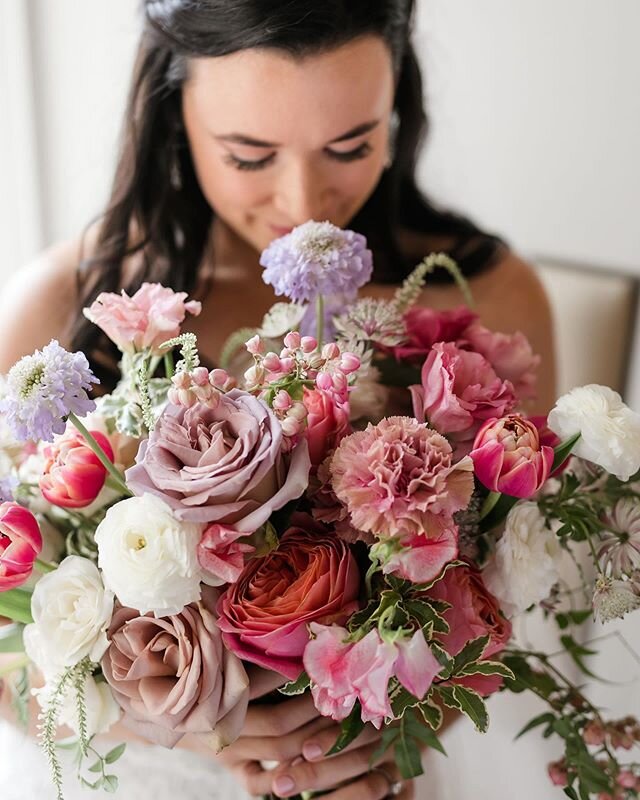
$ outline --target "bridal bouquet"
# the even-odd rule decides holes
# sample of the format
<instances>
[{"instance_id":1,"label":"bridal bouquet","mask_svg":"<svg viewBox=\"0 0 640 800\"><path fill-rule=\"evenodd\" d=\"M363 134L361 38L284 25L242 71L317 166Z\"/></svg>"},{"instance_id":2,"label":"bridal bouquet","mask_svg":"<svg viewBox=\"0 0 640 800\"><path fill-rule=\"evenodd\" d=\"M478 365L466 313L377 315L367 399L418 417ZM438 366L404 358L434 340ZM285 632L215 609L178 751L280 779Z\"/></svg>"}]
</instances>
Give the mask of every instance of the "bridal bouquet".
<instances>
[{"instance_id":1,"label":"bridal bouquet","mask_svg":"<svg viewBox=\"0 0 640 800\"><path fill-rule=\"evenodd\" d=\"M310 691L319 713L343 723L333 753L343 750L369 723L382 731L376 758L391 747L403 777L421 773L421 747L443 749L438 736L446 707L467 715L480 732L488 728L485 699L495 691L532 691L547 707L526 726L561 738L564 752L549 768L550 779L574 800L638 797L640 764L618 756L640 743L640 726L635 719L606 720L547 654L522 647L512 635L512 619L538 607L558 628L563 649L588 673L578 627L595 616L605 623L640 607L640 418L608 387L583 386L560 398L547 419L526 414L539 361L523 335L490 332L468 304L442 313L419 306L421 290L435 266L447 267L466 290L454 262L436 253L420 264L391 300L356 297L372 273L371 254L362 235L311 221L271 244L261 256L265 280L292 302L274 305L259 329L230 337L220 368L201 367L195 335L179 332L187 314L200 313L199 304L162 286L145 284L133 296L102 294L85 312L121 349L122 380L111 394L90 398L96 379L84 354L66 352L56 341L16 363L4 380L0 402L4 443L0 451L0 613L14 622L0 629L0 652L16 654L2 672L23 714L31 691L41 705L40 732L58 794L63 797L58 747L75 749L79 780L86 786L115 791L118 778L110 770L125 745L101 753L95 737L118 721L152 741L172 748L186 733L207 736L215 750L232 743L242 729L249 697L248 662L282 674L284 696ZM562 561L579 564L572 584ZM72 739L58 740L61 725L74 731Z\"/></svg>"}]
</instances>

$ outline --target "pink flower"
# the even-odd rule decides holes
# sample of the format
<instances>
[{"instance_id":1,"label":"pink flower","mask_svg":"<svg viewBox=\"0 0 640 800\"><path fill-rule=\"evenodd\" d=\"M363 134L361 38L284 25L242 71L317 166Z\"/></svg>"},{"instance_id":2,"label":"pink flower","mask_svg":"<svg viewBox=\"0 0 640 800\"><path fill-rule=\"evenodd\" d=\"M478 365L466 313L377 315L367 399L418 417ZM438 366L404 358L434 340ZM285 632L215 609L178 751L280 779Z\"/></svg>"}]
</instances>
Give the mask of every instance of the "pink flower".
<instances>
[{"instance_id":1,"label":"pink flower","mask_svg":"<svg viewBox=\"0 0 640 800\"><path fill-rule=\"evenodd\" d=\"M444 437L411 417L388 417L342 440L331 461L332 484L337 497L348 508L353 526L364 531L369 531L380 537L399 537L417 534L432 537L451 525L452 514L467 506L473 490L472 461L466 457L454 465L452 461L452 449Z\"/></svg>"},{"instance_id":2,"label":"pink flower","mask_svg":"<svg viewBox=\"0 0 640 800\"><path fill-rule=\"evenodd\" d=\"M410 386L416 418L427 421L442 434L454 434L455 440L465 442L472 439L477 429L484 420L505 415L515 406L516 398L512 384L499 378L487 360L480 354L463 350L451 343L438 343L433 346L423 366L421 374L421 385Z\"/></svg>"},{"instance_id":3,"label":"pink flower","mask_svg":"<svg viewBox=\"0 0 640 800\"><path fill-rule=\"evenodd\" d=\"M317 467L324 459L339 443L342 438L350 432L349 417L349 402L341 402L335 393L327 392L317 388L311 389L304 387L303 403L307 411L306 438L308 442L310 459L313 466Z\"/></svg>"},{"instance_id":4,"label":"pink flower","mask_svg":"<svg viewBox=\"0 0 640 800\"><path fill-rule=\"evenodd\" d=\"M45 459L43 473L38 481L44 498L54 505L67 508L79 508L87 506L93 502L100 492L105 482L107 471L82 434L72 426L68 426L66 432L55 439L54 443L46 446L43 452ZM110 461L114 462L114 453L108 437L99 430L90 431Z\"/></svg>"},{"instance_id":5,"label":"pink flower","mask_svg":"<svg viewBox=\"0 0 640 800\"><path fill-rule=\"evenodd\" d=\"M156 354L160 353L159 344L178 335L187 312L198 316L201 310L201 304L196 301L185 302L187 295L183 292L176 292L159 284L143 283L139 290L130 298L123 290L120 295L113 293L101 293L89 308L83 309L84 315L92 322L102 329L122 352L136 352L148 347Z\"/></svg>"},{"instance_id":6,"label":"pink flower","mask_svg":"<svg viewBox=\"0 0 640 800\"><path fill-rule=\"evenodd\" d=\"M440 530L432 536L427 536L417 533L401 538L402 549L394 551L383 563L383 574L392 573L402 578L417 583L425 583L431 581L439 575L446 564L458 557L458 540L457 529L453 526Z\"/></svg>"},{"instance_id":7,"label":"pink flower","mask_svg":"<svg viewBox=\"0 0 640 800\"><path fill-rule=\"evenodd\" d=\"M312 681L312 693L316 707L322 714L339 721L347 717L358 699L361 703L363 721L369 721L377 728L381 727L385 717L392 717L392 712L388 695L388 682L394 674L406 689L419 699L423 698L441 667L425 640L422 630L416 631L413 635L394 644L382 640L377 630L372 630L362 639L355 643L347 641L348 630L336 625L327 626L311 622L310 628L315 637L307 644L304 653L304 667Z\"/></svg>"},{"instance_id":8,"label":"pink flower","mask_svg":"<svg viewBox=\"0 0 640 800\"><path fill-rule=\"evenodd\" d=\"M43 543L41 532L37 520L30 511L14 502L3 502L0 506L0 591L10 590L23 584L31 575L34 563L42 549Z\"/></svg>"},{"instance_id":9,"label":"pink flower","mask_svg":"<svg viewBox=\"0 0 640 800\"><path fill-rule=\"evenodd\" d=\"M348 546L306 514L293 514L292 525L281 538L278 547L264 557L251 559L235 584L229 587L221 599L218 608L220 626L226 646L241 658L281 673L291 680L295 680L303 669L302 656L309 639L308 624L314 620L325 623L344 622L358 607L360 576L358 566Z\"/></svg>"},{"instance_id":10,"label":"pink flower","mask_svg":"<svg viewBox=\"0 0 640 800\"><path fill-rule=\"evenodd\" d=\"M142 442L134 466L126 472L127 484L137 494L151 493L165 500L179 520L202 523L214 522L251 534L267 521L271 513L302 494L307 485L310 465L306 442L300 442L289 456L283 452L283 436L280 422L264 402L241 390L233 389L220 397L220 403L214 408L197 403L189 408L168 405L147 440Z\"/></svg>"},{"instance_id":11,"label":"pink flower","mask_svg":"<svg viewBox=\"0 0 640 800\"><path fill-rule=\"evenodd\" d=\"M511 625L501 614L497 600L485 587L479 570L470 565L451 567L426 593L429 597L449 603L451 607L442 614L450 627L448 634L438 634L438 638L451 657L457 655L470 640L489 634L489 642L483 654L484 659L490 659L502 651L511 637ZM503 681L500 677L475 675L456 681L485 695L495 692Z\"/></svg>"},{"instance_id":12,"label":"pink flower","mask_svg":"<svg viewBox=\"0 0 640 800\"><path fill-rule=\"evenodd\" d=\"M541 445L537 428L532 422L518 415L513 414L502 418L488 420L477 433L470 456L474 463L476 477L487 488L494 492L501 492L511 496L526 499L531 498L548 478L554 459L554 450L550 447Z\"/></svg>"},{"instance_id":13,"label":"pink flower","mask_svg":"<svg viewBox=\"0 0 640 800\"><path fill-rule=\"evenodd\" d=\"M535 397L535 389L537 377L537 369L541 360L539 355L534 355L530 344L526 337L520 332L509 334L491 331L485 327L480 322L476 321L464 331L464 337L472 350L482 355L489 361L499 378L511 383L518 398L521 399Z\"/></svg>"},{"instance_id":14,"label":"pink flower","mask_svg":"<svg viewBox=\"0 0 640 800\"><path fill-rule=\"evenodd\" d=\"M478 315L466 306L461 306L451 309L440 311L430 308L414 306L405 314L404 319L408 341L401 345L389 348L395 359L423 363L433 345L439 342L460 342L470 324L477 320Z\"/></svg>"},{"instance_id":15,"label":"pink flower","mask_svg":"<svg viewBox=\"0 0 640 800\"><path fill-rule=\"evenodd\" d=\"M210 585L218 585L224 583L235 583L245 566L245 555L254 552L255 548L251 545L236 540L247 535L246 534L219 524L213 523L206 528L203 533L197 549L198 561L204 572L203 580Z\"/></svg>"},{"instance_id":16,"label":"pink flower","mask_svg":"<svg viewBox=\"0 0 640 800\"><path fill-rule=\"evenodd\" d=\"M557 786L564 787L568 785L568 774L564 760L556 762L552 762L548 765L547 770L552 783Z\"/></svg>"}]
</instances>

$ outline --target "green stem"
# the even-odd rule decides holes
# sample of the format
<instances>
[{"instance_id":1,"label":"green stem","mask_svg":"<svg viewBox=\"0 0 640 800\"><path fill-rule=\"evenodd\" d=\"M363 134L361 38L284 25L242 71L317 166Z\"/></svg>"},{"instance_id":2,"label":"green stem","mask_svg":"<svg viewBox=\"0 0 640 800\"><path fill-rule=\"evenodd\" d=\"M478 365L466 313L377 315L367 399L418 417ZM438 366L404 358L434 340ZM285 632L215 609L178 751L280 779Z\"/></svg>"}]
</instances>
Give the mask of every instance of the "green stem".
<instances>
[{"instance_id":1,"label":"green stem","mask_svg":"<svg viewBox=\"0 0 640 800\"><path fill-rule=\"evenodd\" d=\"M36 568L41 572L46 574L47 573L55 571L59 565L49 563L37 558L35 562Z\"/></svg>"},{"instance_id":2,"label":"green stem","mask_svg":"<svg viewBox=\"0 0 640 800\"><path fill-rule=\"evenodd\" d=\"M167 379L171 379L174 374L174 365L171 351L164 354L164 363L165 375Z\"/></svg>"},{"instance_id":3,"label":"green stem","mask_svg":"<svg viewBox=\"0 0 640 800\"><path fill-rule=\"evenodd\" d=\"M484 502L481 510L479 519L481 520L485 518L491 511L495 506L498 501L502 495L500 492L490 491L486 498Z\"/></svg>"},{"instance_id":4,"label":"green stem","mask_svg":"<svg viewBox=\"0 0 640 800\"><path fill-rule=\"evenodd\" d=\"M322 349L324 326L324 303L322 295L318 295L316 299L316 336L318 351Z\"/></svg>"},{"instance_id":5,"label":"green stem","mask_svg":"<svg viewBox=\"0 0 640 800\"><path fill-rule=\"evenodd\" d=\"M5 617L13 621L28 624L34 621L31 612L31 592L20 588L16 588L0 592L0 616Z\"/></svg>"},{"instance_id":6,"label":"green stem","mask_svg":"<svg viewBox=\"0 0 640 800\"><path fill-rule=\"evenodd\" d=\"M82 434L90 447L110 474L117 488L125 495L130 497L132 494L124 482L124 478L107 456L102 449L99 444L74 413L70 413L68 418Z\"/></svg>"},{"instance_id":7,"label":"green stem","mask_svg":"<svg viewBox=\"0 0 640 800\"><path fill-rule=\"evenodd\" d=\"M27 666L30 662L29 657L25 655L16 660L12 662L4 667L0 668L0 679L9 675L14 672Z\"/></svg>"}]
</instances>

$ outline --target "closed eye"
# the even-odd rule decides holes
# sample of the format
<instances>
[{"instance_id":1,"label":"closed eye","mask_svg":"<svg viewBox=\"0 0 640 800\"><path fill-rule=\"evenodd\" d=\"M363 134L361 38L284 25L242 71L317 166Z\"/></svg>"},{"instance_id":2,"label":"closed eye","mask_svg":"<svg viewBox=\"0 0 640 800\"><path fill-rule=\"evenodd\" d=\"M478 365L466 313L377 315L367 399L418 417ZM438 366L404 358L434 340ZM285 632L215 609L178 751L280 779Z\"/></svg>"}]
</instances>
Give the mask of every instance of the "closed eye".
<instances>
[{"instance_id":1,"label":"closed eye","mask_svg":"<svg viewBox=\"0 0 640 800\"><path fill-rule=\"evenodd\" d=\"M270 165L275 158L277 153L273 152L259 160L249 160L241 159L229 152L225 154L224 161L239 170L257 170L262 169ZM352 150L344 152L331 150L330 148L325 148L325 152L328 157L339 162L346 163L361 159L366 157L371 153L372 147L368 142L364 142Z\"/></svg>"},{"instance_id":2,"label":"closed eye","mask_svg":"<svg viewBox=\"0 0 640 800\"><path fill-rule=\"evenodd\" d=\"M346 152L336 151L327 148L325 151L329 157L342 162L348 162L358 160L364 158L369 155L372 149L370 144L368 142L364 142L354 149Z\"/></svg>"}]
</instances>

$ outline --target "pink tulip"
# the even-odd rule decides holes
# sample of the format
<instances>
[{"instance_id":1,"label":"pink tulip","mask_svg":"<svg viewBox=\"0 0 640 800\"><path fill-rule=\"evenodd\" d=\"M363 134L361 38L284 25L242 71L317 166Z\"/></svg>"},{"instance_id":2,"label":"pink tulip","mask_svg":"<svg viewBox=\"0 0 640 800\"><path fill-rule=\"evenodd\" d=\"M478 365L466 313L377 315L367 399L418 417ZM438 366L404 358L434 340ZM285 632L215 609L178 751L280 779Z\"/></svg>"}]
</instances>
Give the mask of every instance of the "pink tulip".
<instances>
[{"instance_id":1,"label":"pink tulip","mask_svg":"<svg viewBox=\"0 0 640 800\"><path fill-rule=\"evenodd\" d=\"M479 481L491 491L504 493L510 496L527 499L533 496L548 478L554 459L554 452L552 448L541 444L538 431L532 422L518 415L509 415L500 419L490 419L481 427L476 436L470 456L474 462L475 474Z\"/></svg>"},{"instance_id":2,"label":"pink tulip","mask_svg":"<svg viewBox=\"0 0 640 800\"><path fill-rule=\"evenodd\" d=\"M335 394L324 391L319 388L311 389L304 387L303 401L307 414L307 437L311 462L314 467L318 466L330 452L336 448L344 436L348 435L351 430L349 422L349 407L348 402L341 402Z\"/></svg>"},{"instance_id":3,"label":"pink tulip","mask_svg":"<svg viewBox=\"0 0 640 800\"><path fill-rule=\"evenodd\" d=\"M42 493L46 500L54 505L67 508L78 508L87 506L95 500L104 485L106 477L106 470L81 433L70 426L65 433L44 449L45 463L43 473L39 482ZM110 461L114 461L114 454L109 440L104 433L93 430L92 434Z\"/></svg>"},{"instance_id":4,"label":"pink tulip","mask_svg":"<svg viewBox=\"0 0 640 800\"><path fill-rule=\"evenodd\" d=\"M6 591L21 585L30 577L34 563L42 548L42 537L38 523L33 514L27 509L14 502L5 502L0 505L0 591Z\"/></svg>"}]
</instances>

